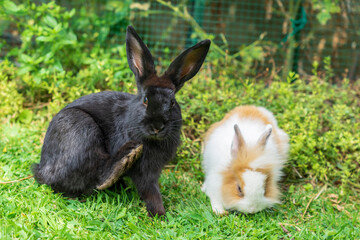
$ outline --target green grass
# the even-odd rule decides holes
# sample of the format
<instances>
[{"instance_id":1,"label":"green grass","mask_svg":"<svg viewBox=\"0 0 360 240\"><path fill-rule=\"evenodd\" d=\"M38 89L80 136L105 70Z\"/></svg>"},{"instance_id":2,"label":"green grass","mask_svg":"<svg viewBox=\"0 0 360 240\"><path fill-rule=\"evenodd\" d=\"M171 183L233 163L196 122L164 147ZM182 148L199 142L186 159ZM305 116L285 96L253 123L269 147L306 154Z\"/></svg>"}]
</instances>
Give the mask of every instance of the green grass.
<instances>
[{"instance_id":1,"label":"green grass","mask_svg":"<svg viewBox=\"0 0 360 240\"><path fill-rule=\"evenodd\" d=\"M196 239L214 238L273 239L359 239L360 209L359 187L360 143L360 121L359 84L350 85L346 80L339 86L329 84L315 76L306 83L298 78L294 83L275 81L269 85L251 80L235 79L220 74L210 79L203 70L200 76L184 86L177 98L183 110L184 125L182 131L182 143L175 158L164 170L160 179L161 190L167 212L167 219L149 218L144 204L140 199L130 181L127 190L106 190L82 199L69 199L53 193L48 186L38 184L32 179L10 184L0 184L0 239L74 239L121 239L125 238ZM217 216L212 212L209 200L199 189L204 178L201 167L201 158L202 136L211 124L219 120L236 105L252 104L264 106L275 113L280 125L290 136L291 151L288 163L284 170L286 176L281 184L283 192L282 204L253 215L247 215L233 212L223 216ZM31 174L31 164L39 161L42 143L49 121L54 113L53 108L49 107L41 110L33 110L24 121L4 120L0 124L0 181L8 181L25 177Z\"/></svg>"},{"instance_id":2,"label":"green grass","mask_svg":"<svg viewBox=\"0 0 360 240\"><path fill-rule=\"evenodd\" d=\"M183 167L184 161L177 159L177 163L170 165L164 170L160 180L167 216L166 220L148 218L144 203L140 200L132 184L126 189L118 192L107 190L82 199L72 199L64 198L57 194L53 194L49 187L35 183L34 179L26 180L17 183L0 185L0 239L32 239L41 238L50 239L54 238L65 239L98 239L149 238L172 239L207 238L222 239L227 238L278 239L282 238L287 239L294 237L298 239L355 239L360 237L359 222L359 198L355 193L343 195L337 187L310 185L306 179L300 179L296 181L289 180L282 183L284 194L282 199L283 203L274 209L270 209L253 215L246 215L238 213L232 213L222 216L218 216L212 213L209 200L200 190L202 176L201 172L185 171ZM1 148L5 151L1 156L1 178L7 180L24 177L30 174L29 168L31 163L38 161L41 144L42 132L46 129L43 125L35 124L31 127L19 125L3 125Z\"/></svg>"},{"instance_id":3,"label":"green grass","mask_svg":"<svg viewBox=\"0 0 360 240\"><path fill-rule=\"evenodd\" d=\"M195 177L202 174L182 170L180 159L177 164L171 165L165 169L160 179L164 202L167 212L167 220L157 219L153 220L147 216L145 207L132 186L125 190L117 192L107 190L79 200L64 198L57 194L53 194L49 187L35 183L33 179L11 184L1 185L0 211L1 239L15 238L19 239L52 238L68 239L77 238L85 239L142 238L161 238L165 239L184 238L210 238L221 239L229 237L234 238L274 239L295 237L297 239L303 238L310 239L355 239L360 237L360 231L357 227L359 223L359 198L354 194L342 195L339 189L332 187L320 186L310 187L304 183L305 179L295 183L286 182L282 184L284 190L283 203L274 209L267 210L254 215L247 215L236 213L230 213L224 216L217 216L212 213L209 201L200 189L201 178ZM37 129L22 128L22 126L3 126L9 130L15 127L18 134L12 139L14 143L8 143L6 151L1 157L2 179L16 179L30 174L29 164L38 160L40 145Z\"/></svg>"}]
</instances>

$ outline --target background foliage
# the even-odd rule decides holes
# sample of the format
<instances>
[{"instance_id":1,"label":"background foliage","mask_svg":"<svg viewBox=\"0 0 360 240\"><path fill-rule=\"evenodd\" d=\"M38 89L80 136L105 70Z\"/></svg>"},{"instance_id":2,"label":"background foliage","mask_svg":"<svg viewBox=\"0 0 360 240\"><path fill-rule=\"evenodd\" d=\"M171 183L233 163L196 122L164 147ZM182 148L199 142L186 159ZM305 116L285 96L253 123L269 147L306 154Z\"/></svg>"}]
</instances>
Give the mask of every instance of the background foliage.
<instances>
[{"instance_id":1,"label":"background foliage","mask_svg":"<svg viewBox=\"0 0 360 240\"><path fill-rule=\"evenodd\" d=\"M358 41L360 30L356 22L360 21L360 2L355 0L258 0L246 1L216 0L183 0L165 1L161 0L153 1L138 0L132 6L135 26L147 42L159 55L173 53L179 51L183 45L189 46L205 36L213 40L213 50L223 57L240 59L243 64L239 66L238 72L242 76L247 75L264 77L280 72L285 79L289 70L298 72L303 75L311 74L312 62L316 60L320 63L319 69L323 69L323 59L328 56L332 58L331 66L335 73L335 78L340 79L345 76L354 81L360 72Z\"/></svg>"},{"instance_id":2,"label":"background foliage","mask_svg":"<svg viewBox=\"0 0 360 240\"><path fill-rule=\"evenodd\" d=\"M182 144L178 151L176 159L165 169L160 181L168 214L168 222L155 222L144 230L143 226L148 224L144 207L134 191L124 191L119 195L109 190L86 199L84 203L65 199L51 193L48 187L25 181L15 185L0 185L4 197L0 199L0 221L4 222L2 234L16 238L35 238L57 236L74 237L78 231L93 237L115 237L121 234L138 233L150 237L154 234L163 234L169 238L185 236L201 237L212 236L255 236L263 238L277 238L290 236L278 226L278 222L288 222L292 236L303 237L312 234L314 238L329 236L355 237L360 234L352 229L359 222L358 196L360 185L360 83L346 78L334 81L334 73L330 56L320 61L313 61L311 74L301 75L288 71L284 77L275 72L269 74L258 72L257 77L252 75L264 47L257 40L240 50L242 61L230 54L223 46L212 44L207 61L198 76L186 84L177 96L183 115ZM52 2L47 3L1 0L0 5L0 29L3 37L10 28L18 37L18 43L13 45L4 37L0 45L2 49L0 68L0 174L2 180L10 180L30 175L30 164L39 161L41 146L48 123L57 112L68 103L85 94L105 90L114 90L136 93L136 85L127 64L123 33L131 20L130 1L95 1L72 8ZM208 201L197 184L203 180L200 161L201 157L202 137L211 124L223 118L224 114L236 106L244 104L264 106L275 113L280 125L290 136L291 151L284 182L284 206L253 216L233 215L218 219L211 212ZM314 7L328 6L318 17L320 23L326 25L336 8L337 1L325 1L313 1ZM325 197L310 210L306 205L322 193L327 188ZM170 54L155 57L163 64L157 69L161 72L171 58ZM266 221L272 219L262 232L255 223L260 220ZM184 14L177 7L163 2L170 11L177 14ZM323 222L324 226L312 226L310 219L315 216ZM210 34L198 28L194 37L206 38ZM49 211L60 213L59 217L49 217ZM101 3L102 8L101 15L95 8ZM246 226L242 231L237 231L235 226ZM302 232L293 226L301 224ZM158 226L162 232L153 232ZM175 234L168 229L178 229ZM28 199L40 199L36 203ZM187 228L180 229L182 222ZM337 223L336 216L342 220Z\"/></svg>"}]
</instances>

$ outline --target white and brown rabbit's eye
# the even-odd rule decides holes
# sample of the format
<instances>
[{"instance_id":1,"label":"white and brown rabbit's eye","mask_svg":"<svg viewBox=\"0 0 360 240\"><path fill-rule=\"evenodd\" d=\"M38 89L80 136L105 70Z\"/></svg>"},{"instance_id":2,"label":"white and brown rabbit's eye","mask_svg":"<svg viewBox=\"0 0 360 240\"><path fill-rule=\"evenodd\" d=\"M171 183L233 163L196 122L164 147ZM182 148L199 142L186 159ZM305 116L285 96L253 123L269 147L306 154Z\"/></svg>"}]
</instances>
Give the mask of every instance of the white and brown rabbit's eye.
<instances>
[{"instance_id":1,"label":"white and brown rabbit's eye","mask_svg":"<svg viewBox=\"0 0 360 240\"><path fill-rule=\"evenodd\" d=\"M143 104L147 107L148 103L148 98L145 96L143 100Z\"/></svg>"},{"instance_id":2,"label":"white and brown rabbit's eye","mask_svg":"<svg viewBox=\"0 0 360 240\"><path fill-rule=\"evenodd\" d=\"M240 197L243 197L243 193L241 188L238 184L237 186L237 190Z\"/></svg>"}]
</instances>

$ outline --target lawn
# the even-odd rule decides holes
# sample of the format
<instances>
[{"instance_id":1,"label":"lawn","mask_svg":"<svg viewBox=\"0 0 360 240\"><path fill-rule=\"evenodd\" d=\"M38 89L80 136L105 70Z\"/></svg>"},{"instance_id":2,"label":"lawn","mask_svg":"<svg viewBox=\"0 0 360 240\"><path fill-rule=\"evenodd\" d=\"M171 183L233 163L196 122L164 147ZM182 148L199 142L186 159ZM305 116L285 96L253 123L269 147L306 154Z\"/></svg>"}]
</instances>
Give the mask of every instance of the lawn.
<instances>
[{"instance_id":1,"label":"lawn","mask_svg":"<svg viewBox=\"0 0 360 240\"><path fill-rule=\"evenodd\" d=\"M51 238L70 239L76 238L87 239L159 238L164 239L182 238L187 239L225 238L264 239L360 239L359 220L360 201L359 189L347 183L340 175L346 175L345 169L339 170L336 174L330 172L331 166L320 165L319 169L310 167L316 164L313 160L323 161L318 156L308 159L313 154L310 140L305 141L302 135L307 133L309 138L315 139L314 132L323 127L316 119L330 116L335 125L344 120L336 116L338 105L344 105L342 95L351 96L347 88L341 88L322 82L316 85L306 84L298 79L297 83L273 82L269 87L262 83L250 84L245 81L241 84L231 80L219 87L217 80L211 79L204 74L187 84L178 95L178 100L183 109L184 124L182 134L182 144L175 159L164 169L160 180L161 190L167 212L166 219L151 218L147 216L145 205L139 198L129 179L127 189L113 189L102 191L80 199L69 199L53 193L48 186L37 184L33 178L14 183L0 185L0 239L24 239ZM251 215L232 212L219 217L212 212L209 200L200 188L204 177L201 168L201 137L210 124L222 118L223 114L234 106L241 104L265 105L275 113L279 121L279 125L289 133L291 138L291 152L289 161L285 169L286 175L281 183L283 194L282 203L274 208ZM42 142L49 119L47 111L43 110L34 115L31 121L27 123L5 121L1 124L0 141L0 180L7 181L21 178L31 175L31 164L39 161ZM355 124L350 127L330 127L335 131L341 130L344 135L357 129L359 120L358 109L349 103L345 115L354 116ZM319 99L325 92L329 96L337 96L332 104L334 111L328 112L329 105L319 105L315 99ZM314 150L328 161L333 162L325 145L317 138L318 148ZM294 119L300 109L307 109L310 123L301 119ZM349 158L357 154L358 142L353 142L356 150L347 149ZM350 168L353 180L357 178L358 170ZM294 101L293 106L283 106L287 98ZM323 137L327 133L320 132L318 137ZM343 141L354 141L345 137ZM322 116L314 114L315 109ZM342 149L337 145L339 155ZM302 150L298 146L302 140ZM278 97L271 99L270 94ZM313 95L306 91L314 91ZM330 178L325 182L324 177Z\"/></svg>"}]
</instances>

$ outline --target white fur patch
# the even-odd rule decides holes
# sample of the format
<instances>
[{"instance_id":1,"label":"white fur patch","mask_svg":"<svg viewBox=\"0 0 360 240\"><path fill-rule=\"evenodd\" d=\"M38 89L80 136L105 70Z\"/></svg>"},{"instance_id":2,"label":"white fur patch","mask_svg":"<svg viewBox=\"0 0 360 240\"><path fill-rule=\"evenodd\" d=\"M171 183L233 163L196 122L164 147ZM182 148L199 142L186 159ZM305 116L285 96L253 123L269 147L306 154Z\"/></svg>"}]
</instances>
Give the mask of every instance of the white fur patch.
<instances>
[{"instance_id":1,"label":"white fur patch","mask_svg":"<svg viewBox=\"0 0 360 240\"><path fill-rule=\"evenodd\" d=\"M265 181L267 176L263 173L249 170L246 170L242 175L243 180L245 183L244 189L243 189L245 196L247 196L254 199L259 198L265 194L264 189Z\"/></svg>"}]
</instances>

